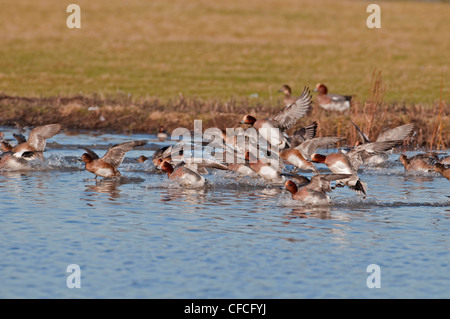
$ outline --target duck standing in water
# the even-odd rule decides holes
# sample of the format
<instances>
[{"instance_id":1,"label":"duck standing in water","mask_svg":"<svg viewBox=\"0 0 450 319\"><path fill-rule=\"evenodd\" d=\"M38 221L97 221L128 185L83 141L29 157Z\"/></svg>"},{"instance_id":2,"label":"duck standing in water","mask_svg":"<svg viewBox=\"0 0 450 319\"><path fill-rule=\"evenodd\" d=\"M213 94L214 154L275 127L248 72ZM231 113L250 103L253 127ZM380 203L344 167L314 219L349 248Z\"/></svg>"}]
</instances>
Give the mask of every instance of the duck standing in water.
<instances>
[{"instance_id":1,"label":"duck standing in water","mask_svg":"<svg viewBox=\"0 0 450 319\"><path fill-rule=\"evenodd\" d=\"M165 126L160 126L158 133L157 132L157 137L160 142L161 142L165 141L168 137L168 134L164 127Z\"/></svg>"},{"instance_id":2,"label":"duck standing in water","mask_svg":"<svg viewBox=\"0 0 450 319\"><path fill-rule=\"evenodd\" d=\"M317 100L319 106L326 110L331 111L337 111L342 112L350 109L352 96L346 95L328 94L328 89L323 83L318 83L314 91L318 92Z\"/></svg>"},{"instance_id":3,"label":"duck standing in water","mask_svg":"<svg viewBox=\"0 0 450 319\"><path fill-rule=\"evenodd\" d=\"M434 166L436 162L434 158L430 157L425 154L418 154L414 156L410 157L405 156L407 155L402 154L399 158L399 160L404 166L405 171L410 171L429 172L434 171Z\"/></svg>"}]
</instances>

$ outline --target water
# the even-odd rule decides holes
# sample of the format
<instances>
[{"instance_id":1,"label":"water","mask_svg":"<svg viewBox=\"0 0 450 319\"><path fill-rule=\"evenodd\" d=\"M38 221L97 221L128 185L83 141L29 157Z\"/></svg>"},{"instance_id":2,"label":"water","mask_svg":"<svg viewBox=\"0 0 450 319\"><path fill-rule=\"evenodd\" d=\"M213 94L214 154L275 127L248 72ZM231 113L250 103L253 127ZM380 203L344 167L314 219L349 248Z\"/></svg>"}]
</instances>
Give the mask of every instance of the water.
<instances>
[{"instance_id":1,"label":"water","mask_svg":"<svg viewBox=\"0 0 450 319\"><path fill-rule=\"evenodd\" d=\"M205 176L210 183L203 189L182 189L155 170L150 162L138 163L134 160L140 155L151 156L154 150L171 142L160 143L151 135L118 135L87 132L75 134L59 134L48 141L45 166L40 170L25 172L0 172L0 298L323 298L448 298L450 294L449 252L450 248L450 182L435 173L405 173L397 159L399 154L392 154L387 168L363 170L360 175L369 187L367 199L363 199L345 187L332 192L333 205L327 208L304 208L290 198L290 194L280 187L249 179L235 180L233 173L217 171ZM130 151L120 169L124 177L119 181L94 181L92 174L84 170L82 163L76 160L83 152L77 146L90 146L101 155L113 144L135 139L147 139L151 142L143 149ZM78 264L81 270L81 289L68 289L66 281L71 273L66 271L69 264ZM381 288L369 289L366 283L368 276L367 267L372 264L380 265ZM6 138L12 138L13 129L3 128ZM317 166L325 173L325 166Z\"/></svg>"}]
</instances>

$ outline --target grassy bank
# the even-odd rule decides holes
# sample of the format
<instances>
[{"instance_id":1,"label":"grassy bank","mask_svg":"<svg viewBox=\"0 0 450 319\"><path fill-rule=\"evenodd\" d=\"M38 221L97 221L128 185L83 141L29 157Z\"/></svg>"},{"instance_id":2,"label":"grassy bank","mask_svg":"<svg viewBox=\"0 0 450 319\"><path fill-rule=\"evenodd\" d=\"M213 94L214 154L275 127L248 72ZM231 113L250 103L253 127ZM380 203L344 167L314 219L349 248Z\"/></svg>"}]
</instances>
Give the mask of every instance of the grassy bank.
<instances>
[{"instance_id":1,"label":"grassy bank","mask_svg":"<svg viewBox=\"0 0 450 319\"><path fill-rule=\"evenodd\" d=\"M38 97L92 95L106 96L131 95L138 99L150 99L156 96L163 104L181 94L192 99L220 100L224 103L232 97L236 99L245 98L255 94L272 104L276 103L276 90L284 83L290 84L297 92L305 85L312 87L318 82L325 82L334 93L355 94L363 100L368 98L372 70L382 70L387 88L385 102L423 103L432 106L438 99L441 77L444 77L444 99L448 98L448 53L450 49L448 38L450 7L448 3L432 2L380 1L382 29L368 29L366 25L368 2L349 0L273 0L221 1L199 0L148 1L132 0L124 2L119 0L77 1L81 9L81 29L68 29L66 25L68 3L55 0L28 1L27 0L2 1L0 15L0 93L13 96Z\"/></svg>"}]
</instances>

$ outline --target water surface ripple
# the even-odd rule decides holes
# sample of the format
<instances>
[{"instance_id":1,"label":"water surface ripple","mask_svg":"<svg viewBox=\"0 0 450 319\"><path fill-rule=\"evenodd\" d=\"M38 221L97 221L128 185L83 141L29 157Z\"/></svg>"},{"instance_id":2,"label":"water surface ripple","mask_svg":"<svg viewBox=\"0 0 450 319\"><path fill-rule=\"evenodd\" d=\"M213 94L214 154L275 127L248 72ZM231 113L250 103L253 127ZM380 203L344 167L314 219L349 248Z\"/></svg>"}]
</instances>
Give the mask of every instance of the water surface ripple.
<instances>
[{"instance_id":1,"label":"water surface ripple","mask_svg":"<svg viewBox=\"0 0 450 319\"><path fill-rule=\"evenodd\" d=\"M87 132L82 134L59 134L50 140L45 154L47 162L40 170L0 173L0 298L333 298L448 298L450 293L449 255L450 251L450 182L436 174L405 173L397 159L400 154L392 154L387 167L362 170L361 177L369 186L367 199L362 199L346 188L339 188L332 193L333 203L330 207L311 208L301 207L282 187L244 178L238 182L231 172L213 172L205 176L211 183L203 189L182 189L155 170L151 162L137 163L134 159L141 155L151 156L154 150L166 144L157 142L154 136L136 135L94 134ZM95 181L78 160L83 152L77 146L89 146L102 155L110 145L134 139L148 139L152 141L146 149L130 151L121 167L124 177L119 181ZM69 264L78 264L81 270L81 289L69 289L66 284ZM381 270L381 288L369 289L366 284L369 264L378 264ZM15 131L4 129L8 138ZM327 168L318 165L324 173Z\"/></svg>"}]
</instances>

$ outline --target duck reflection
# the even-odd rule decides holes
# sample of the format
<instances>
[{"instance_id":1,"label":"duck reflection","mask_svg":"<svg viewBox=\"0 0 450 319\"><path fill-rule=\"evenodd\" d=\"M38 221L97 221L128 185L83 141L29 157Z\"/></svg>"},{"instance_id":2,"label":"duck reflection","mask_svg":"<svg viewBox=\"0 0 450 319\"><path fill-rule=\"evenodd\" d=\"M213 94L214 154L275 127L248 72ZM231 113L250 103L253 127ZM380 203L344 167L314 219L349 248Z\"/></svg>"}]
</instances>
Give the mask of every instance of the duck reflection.
<instances>
[{"instance_id":1,"label":"duck reflection","mask_svg":"<svg viewBox=\"0 0 450 319\"><path fill-rule=\"evenodd\" d=\"M333 218L330 212L330 207L328 206L318 206L310 207L304 206L306 207L301 207L295 208L289 213L284 216L289 220L301 218L315 218L324 219L328 220Z\"/></svg>"},{"instance_id":2,"label":"duck reflection","mask_svg":"<svg viewBox=\"0 0 450 319\"><path fill-rule=\"evenodd\" d=\"M122 176L118 178L105 178L101 180L95 180L95 184L89 184L85 185L86 189L85 191L94 195L105 194L109 195L108 199L115 200L121 197L121 191L120 186L126 184L139 183L145 180L141 178L135 178Z\"/></svg>"},{"instance_id":3,"label":"duck reflection","mask_svg":"<svg viewBox=\"0 0 450 319\"><path fill-rule=\"evenodd\" d=\"M117 187L121 185L118 179L105 179L97 181L96 180L95 184L90 184L86 185L86 192L91 193L94 195L104 194L108 194L110 200L114 200L120 198L120 196L121 190Z\"/></svg>"},{"instance_id":4,"label":"duck reflection","mask_svg":"<svg viewBox=\"0 0 450 319\"><path fill-rule=\"evenodd\" d=\"M409 194L414 190L426 190L429 186L430 182L432 182L434 178L435 177L431 175L417 174L405 174L404 177L405 184L408 187L404 189L405 194Z\"/></svg>"},{"instance_id":5,"label":"duck reflection","mask_svg":"<svg viewBox=\"0 0 450 319\"><path fill-rule=\"evenodd\" d=\"M162 196L161 201L166 202L173 201L179 199L183 200L184 202L198 206L199 205L205 204L206 200L207 188L187 188L175 187L173 188L168 188L166 193L163 193Z\"/></svg>"}]
</instances>

